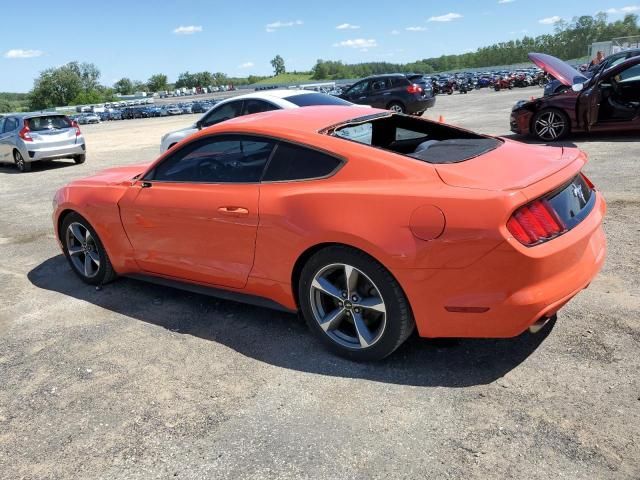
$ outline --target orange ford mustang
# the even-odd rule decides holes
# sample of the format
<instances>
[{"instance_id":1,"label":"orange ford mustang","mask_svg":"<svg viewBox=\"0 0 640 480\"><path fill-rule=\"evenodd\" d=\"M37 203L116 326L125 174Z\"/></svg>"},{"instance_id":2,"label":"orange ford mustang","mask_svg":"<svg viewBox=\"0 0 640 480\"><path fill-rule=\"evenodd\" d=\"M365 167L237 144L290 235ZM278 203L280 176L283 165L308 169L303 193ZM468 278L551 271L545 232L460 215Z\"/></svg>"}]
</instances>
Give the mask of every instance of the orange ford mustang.
<instances>
[{"instance_id":1,"label":"orange ford mustang","mask_svg":"<svg viewBox=\"0 0 640 480\"><path fill-rule=\"evenodd\" d=\"M231 120L203 130L181 142L150 164L109 169L61 188L55 196L53 221L59 242L74 272L88 284L103 284L119 274L302 313L314 333L336 352L358 360L380 359L392 353L415 329L423 337L510 337L540 326L593 279L605 260L605 238L601 226L605 210L604 198L581 172L587 158L576 148L533 146L479 134L427 120L374 109L366 112L350 107L309 107L303 109L267 112Z\"/></svg>"}]
</instances>

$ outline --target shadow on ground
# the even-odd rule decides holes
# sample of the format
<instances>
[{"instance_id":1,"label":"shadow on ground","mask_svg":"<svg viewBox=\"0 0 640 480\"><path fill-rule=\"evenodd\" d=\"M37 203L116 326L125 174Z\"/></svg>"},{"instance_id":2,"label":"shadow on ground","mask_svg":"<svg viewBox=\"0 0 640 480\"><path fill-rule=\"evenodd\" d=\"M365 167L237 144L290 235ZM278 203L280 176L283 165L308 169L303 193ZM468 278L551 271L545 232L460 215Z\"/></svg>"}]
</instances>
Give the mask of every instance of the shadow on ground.
<instances>
[{"instance_id":1,"label":"shadow on ground","mask_svg":"<svg viewBox=\"0 0 640 480\"><path fill-rule=\"evenodd\" d=\"M0 174L21 174L23 175L36 174L40 172L45 172L51 170L68 167L76 165L75 161L58 161L60 160L53 161L44 160L40 161L36 161L31 163L32 170L28 172L20 172L14 163L0 163Z\"/></svg>"},{"instance_id":2,"label":"shadow on ground","mask_svg":"<svg viewBox=\"0 0 640 480\"><path fill-rule=\"evenodd\" d=\"M420 386L464 387L491 383L516 367L532 354L554 327L550 323L537 335L526 333L516 338L491 340L480 339L444 340L428 340L413 336L393 355L381 362L360 364L338 358L325 351L297 316L200 295L122 277L98 290L81 282L70 269L63 255L59 255L47 260L29 272L28 278L36 287L57 292L82 300L127 317L159 326L182 334L194 336L224 345L248 357L280 367L311 373L348 378L358 378L387 383Z\"/></svg>"}]
</instances>

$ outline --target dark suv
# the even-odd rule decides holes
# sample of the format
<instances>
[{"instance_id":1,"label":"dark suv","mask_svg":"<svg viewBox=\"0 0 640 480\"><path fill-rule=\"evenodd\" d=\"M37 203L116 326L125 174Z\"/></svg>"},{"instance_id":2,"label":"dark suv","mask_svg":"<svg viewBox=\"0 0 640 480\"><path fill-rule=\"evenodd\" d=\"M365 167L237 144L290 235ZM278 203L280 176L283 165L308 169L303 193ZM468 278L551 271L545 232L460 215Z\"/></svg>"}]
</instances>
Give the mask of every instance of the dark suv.
<instances>
[{"instance_id":1,"label":"dark suv","mask_svg":"<svg viewBox=\"0 0 640 480\"><path fill-rule=\"evenodd\" d=\"M435 103L435 98L431 91L426 91L419 85L411 82L405 74L388 74L368 77L354 84L340 95L340 97L353 103L369 105L373 107L386 109L401 113L420 115L428 108L432 107Z\"/></svg>"}]
</instances>

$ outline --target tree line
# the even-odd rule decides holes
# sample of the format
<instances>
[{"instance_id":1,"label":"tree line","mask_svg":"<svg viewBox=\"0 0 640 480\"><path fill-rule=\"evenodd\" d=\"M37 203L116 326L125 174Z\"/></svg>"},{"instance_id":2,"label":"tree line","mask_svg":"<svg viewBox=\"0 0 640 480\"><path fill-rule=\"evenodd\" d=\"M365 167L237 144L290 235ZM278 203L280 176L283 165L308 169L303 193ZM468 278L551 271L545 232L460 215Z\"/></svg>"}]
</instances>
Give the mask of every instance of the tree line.
<instances>
[{"instance_id":1,"label":"tree line","mask_svg":"<svg viewBox=\"0 0 640 480\"><path fill-rule=\"evenodd\" d=\"M605 12L592 16L575 17L570 23L562 21L556 23L553 34L523 38L479 48L475 51L458 55L445 55L435 58L428 58L405 64L382 62L373 62L354 64L345 64L339 61L318 60L311 71L313 79L320 80L364 77L369 75L396 72L413 72L424 73L514 64L528 61L527 53L534 51L543 52L565 59L584 57L590 44L597 41L603 41L618 37L640 35L637 15L627 14L623 19L609 22ZM267 76L229 77L221 72L182 72L174 83L170 83L167 76L161 73L153 74L146 82L123 77L110 87L100 84L100 70L92 63L71 62L62 66L45 70L34 80L34 84L25 101L24 97L9 97L0 93L0 112L13 111L27 108L33 110L70 105L101 103L114 100L116 94L132 94L136 92L156 92L185 87L189 88L233 84L237 86L256 83ZM284 61L279 54L271 62L275 76L286 72Z\"/></svg>"},{"instance_id":2,"label":"tree line","mask_svg":"<svg viewBox=\"0 0 640 480\"><path fill-rule=\"evenodd\" d=\"M443 55L439 57L429 58L405 64L382 62L371 62L355 64L345 64L339 61L323 60L319 59L312 69L312 78L316 80L356 78L377 74L399 72L431 73L444 71L506 65L528 62L527 53L532 52L542 52L564 59L574 59L587 56L587 47L596 41L607 41L613 38L640 35L637 15L627 14L623 19L613 22L609 22L605 13L600 13L594 16L581 16L573 19L571 23L560 21L555 25L554 33L533 37L525 35L523 38L479 48L475 51L457 55Z\"/></svg>"}]
</instances>

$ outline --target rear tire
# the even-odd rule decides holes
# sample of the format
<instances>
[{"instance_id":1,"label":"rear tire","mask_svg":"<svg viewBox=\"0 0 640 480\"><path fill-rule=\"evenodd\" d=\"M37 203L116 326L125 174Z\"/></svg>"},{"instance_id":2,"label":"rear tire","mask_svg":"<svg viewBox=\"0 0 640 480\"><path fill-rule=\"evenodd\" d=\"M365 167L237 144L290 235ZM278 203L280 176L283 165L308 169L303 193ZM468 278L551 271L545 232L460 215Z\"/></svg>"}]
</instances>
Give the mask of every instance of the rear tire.
<instances>
[{"instance_id":1,"label":"rear tire","mask_svg":"<svg viewBox=\"0 0 640 480\"><path fill-rule=\"evenodd\" d=\"M298 286L298 295L301 311L311 331L332 351L338 355L357 361L369 361L383 359L392 353L409 337L415 326L409 303L399 284L385 267L364 252L345 246L334 246L320 250L311 257L303 267Z\"/></svg>"},{"instance_id":2,"label":"rear tire","mask_svg":"<svg viewBox=\"0 0 640 480\"><path fill-rule=\"evenodd\" d=\"M391 102L391 103L387 105L387 110L393 111L395 113L403 113L405 112L405 108L403 104L399 102Z\"/></svg>"},{"instance_id":3,"label":"rear tire","mask_svg":"<svg viewBox=\"0 0 640 480\"><path fill-rule=\"evenodd\" d=\"M86 155L84 154L80 155L78 155L73 158L73 159L76 164L80 164L84 163L86 159Z\"/></svg>"},{"instance_id":4,"label":"rear tire","mask_svg":"<svg viewBox=\"0 0 640 480\"><path fill-rule=\"evenodd\" d=\"M100 285L108 283L117 277L106 251L96 232L87 220L76 212L72 212L65 216L60 228L59 232L64 254L74 272L84 282L91 285Z\"/></svg>"},{"instance_id":5,"label":"rear tire","mask_svg":"<svg viewBox=\"0 0 640 480\"><path fill-rule=\"evenodd\" d=\"M20 172L27 172L31 171L31 167L32 167L31 163L26 161L18 150L14 150L13 157L14 155L14 161L16 165L16 166Z\"/></svg>"}]
</instances>

